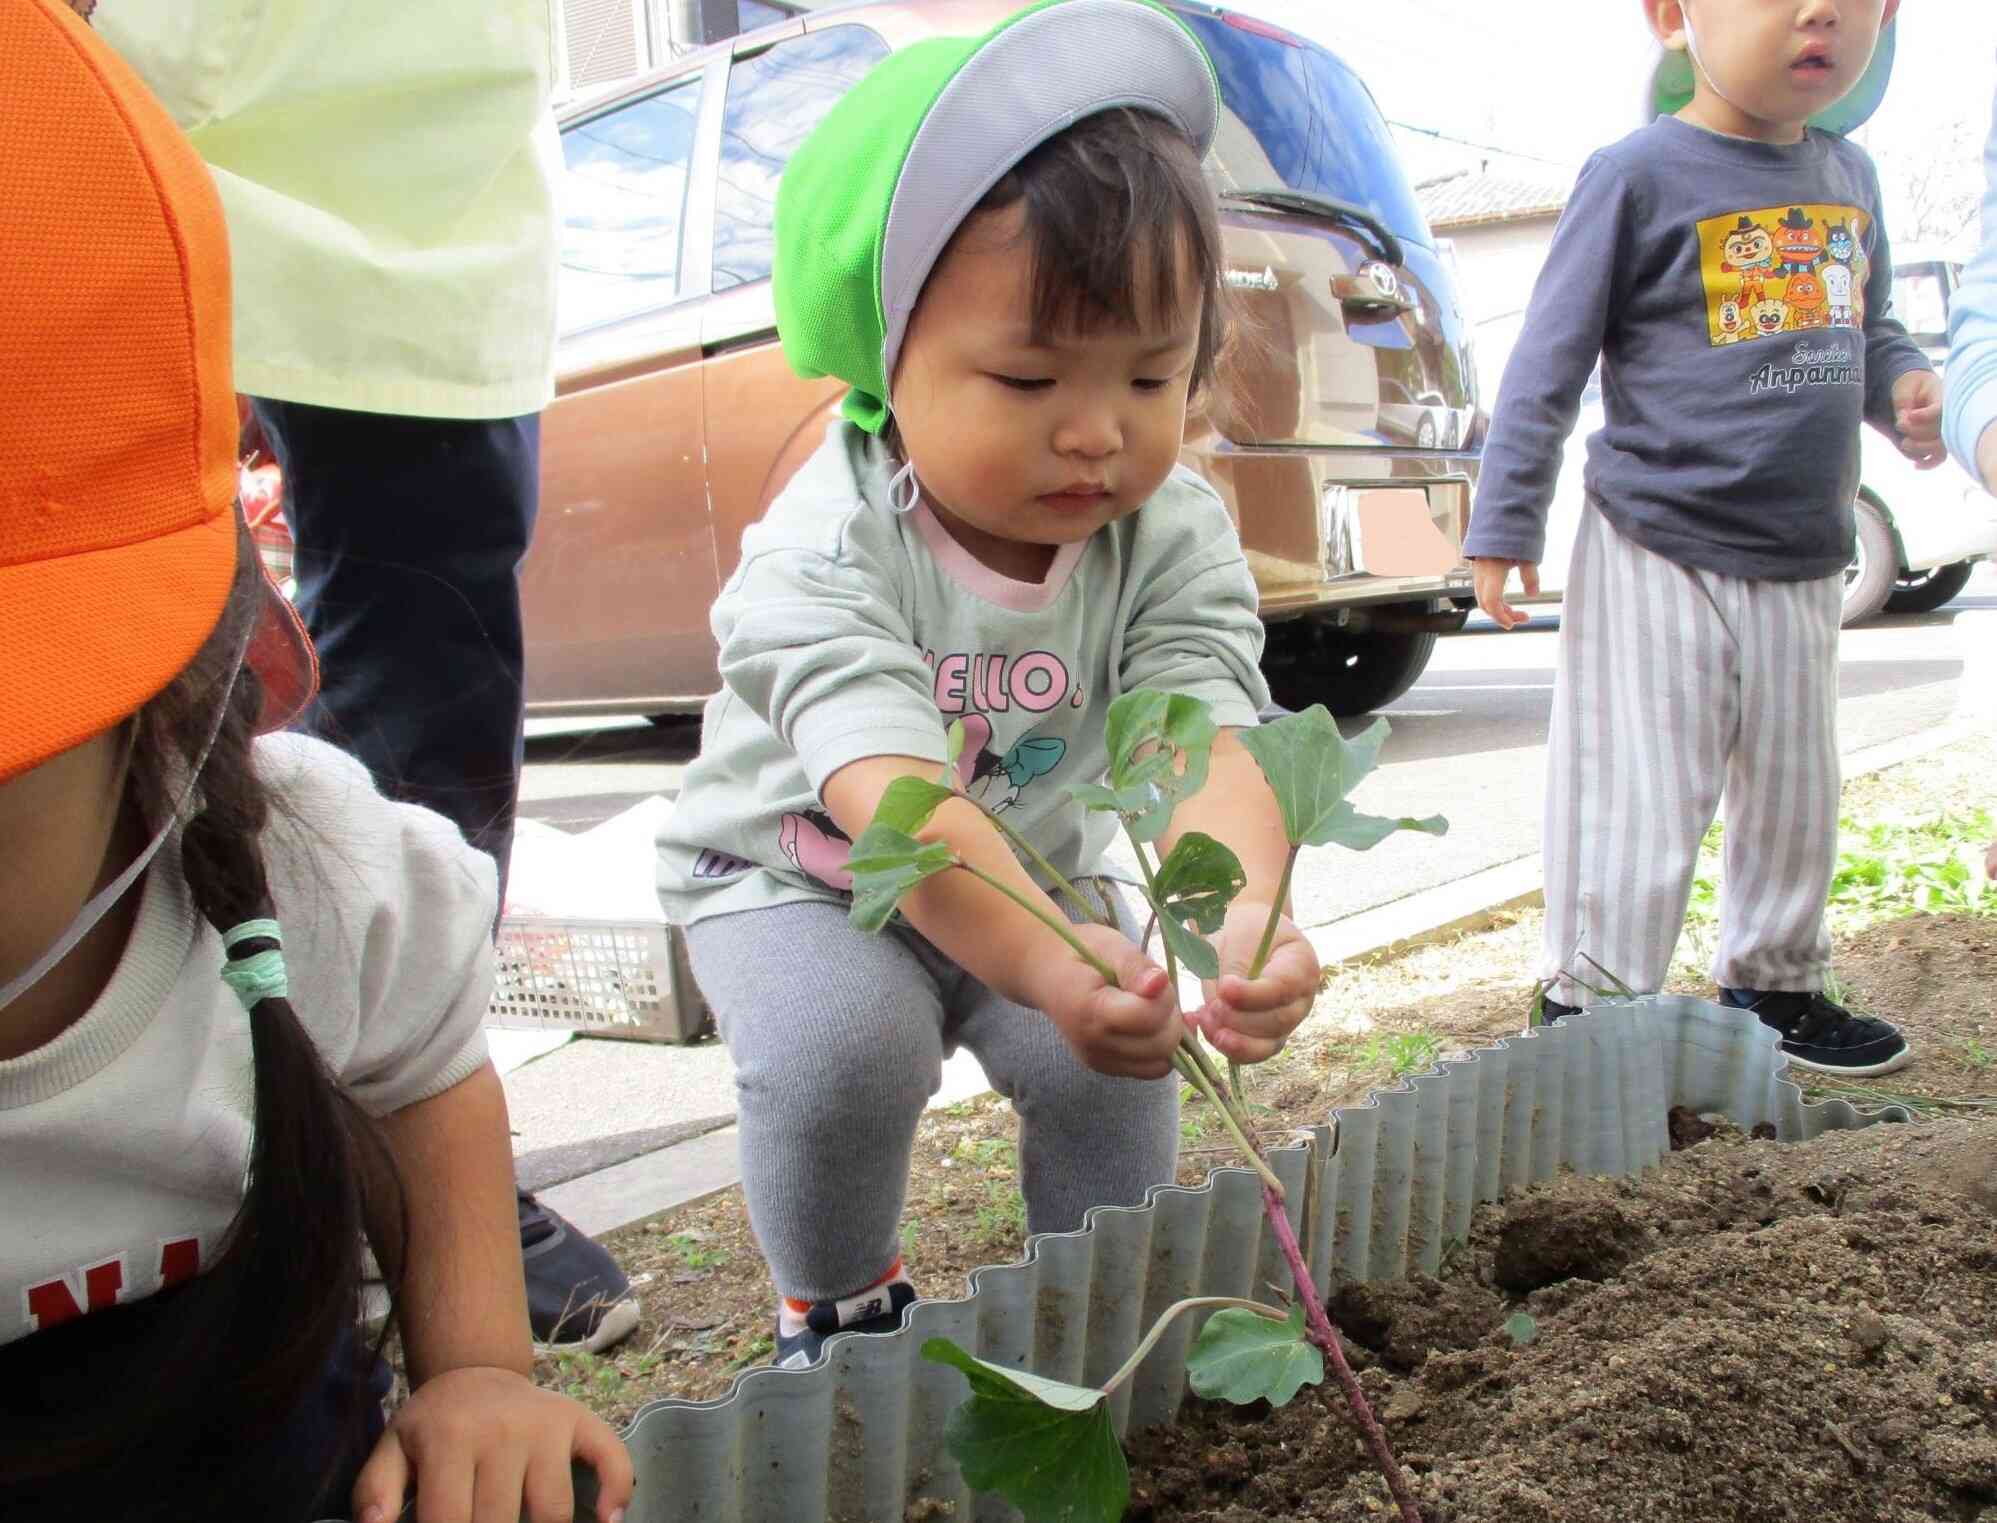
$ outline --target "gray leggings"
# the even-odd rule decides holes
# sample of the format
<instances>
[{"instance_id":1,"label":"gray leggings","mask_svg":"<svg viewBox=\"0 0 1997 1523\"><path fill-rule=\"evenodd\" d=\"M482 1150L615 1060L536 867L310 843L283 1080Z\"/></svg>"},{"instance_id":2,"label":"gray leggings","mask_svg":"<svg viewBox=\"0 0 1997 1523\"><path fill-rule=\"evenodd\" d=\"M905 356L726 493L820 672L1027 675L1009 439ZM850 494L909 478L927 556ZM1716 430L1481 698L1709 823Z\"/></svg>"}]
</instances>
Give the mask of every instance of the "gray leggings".
<instances>
[{"instance_id":1,"label":"gray leggings","mask_svg":"<svg viewBox=\"0 0 1997 1523\"><path fill-rule=\"evenodd\" d=\"M1171 1180L1175 1166L1178 1098L1176 1080L1142 1081L1096 1074L1075 1058L1049 1019L993 994L911 930L897 927L874 937L850 926L845 905L815 900L714 917L687 929L692 968L737 1067L741 1163L751 1224L781 1294L801 1300L842 1299L876 1280L894 1261L916 1127L928 1099L940 1087L942 1058L959 1045L970 1048L1021 1117L1020 1170L1030 1232L1071 1231L1093 1205L1136 1205L1150 1186ZM1072 955L1050 937L1048 956Z\"/></svg>"}]
</instances>

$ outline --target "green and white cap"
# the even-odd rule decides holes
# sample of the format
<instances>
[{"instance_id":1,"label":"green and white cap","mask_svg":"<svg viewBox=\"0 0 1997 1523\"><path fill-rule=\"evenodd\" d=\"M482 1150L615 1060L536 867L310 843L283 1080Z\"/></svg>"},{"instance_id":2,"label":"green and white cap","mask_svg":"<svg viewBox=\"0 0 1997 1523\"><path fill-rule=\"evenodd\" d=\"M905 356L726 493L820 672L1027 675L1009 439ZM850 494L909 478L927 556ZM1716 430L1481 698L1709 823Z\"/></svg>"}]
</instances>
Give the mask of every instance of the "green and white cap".
<instances>
[{"instance_id":1,"label":"green and white cap","mask_svg":"<svg viewBox=\"0 0 1997 1523\"><path fill-rule=\"evenodd\" d=\"M1809 125L1836 135L1848 135L1869 120L1883 101L1890 81L1896 50L1897 17L1882 28L1866 71L1846 95L1810 119ZM1688 49L1662 50L1655 60L1645 88L1644 121L1675 114L1692 100L1695 84L1692 52Z\"/></svg>"},{"instance_id":2,"label":"green and white cap","mask_svg":"<svg viewBox=\"0 0 1997 1523\"><path fill-rule=\"evenodd\" d=\"M953 233L995 183L1036 147L1085 117L1121 106L1151 112L1173 123L1204 156L1216 130L1221 97L1211 62L1191 32L1172 14L1147 0L1046 0L1011 17L979 38L932 38L903 48L878 64L831 110L789 161L777 191L773 288L779 334L789 362L803 377L835 376L851 385L842 410L858 426L878 434L889 419L888 384L916 298Z\"/></svg>"}]
</instances>

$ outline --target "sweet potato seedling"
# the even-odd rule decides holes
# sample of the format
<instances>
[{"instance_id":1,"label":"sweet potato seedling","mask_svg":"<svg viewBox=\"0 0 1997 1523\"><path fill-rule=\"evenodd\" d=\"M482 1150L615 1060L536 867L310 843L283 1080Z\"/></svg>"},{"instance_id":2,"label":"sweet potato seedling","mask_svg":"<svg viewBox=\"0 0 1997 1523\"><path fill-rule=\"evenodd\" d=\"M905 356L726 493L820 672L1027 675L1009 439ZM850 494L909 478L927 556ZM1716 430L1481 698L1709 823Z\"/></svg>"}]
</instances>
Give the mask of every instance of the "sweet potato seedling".
<instances>
[{"instance_id":1,"label":"sweet potato seedling","mask_svg":"<svg viewBox=\"0 0 1997 1523\"><path fill-rule=\"evenodd\" d=\"M1171 1307L1102 1387L1079 1387L980 1361L947 1339L928 1339L921 1353L964 1372L972 1395L951 1417L945 1439L969 1486L1003 1495L1032 1523L1119 1523L1128 1502L1128 1473L1110 1419L1108 1397L1134 1372L1174 1316L1219 1306L1194 1343L1186 1364L1194 1392L1234 1402L1286 1404L1304 1384L1321 1384L1327 1357L1405 1523L1421 1523L1412 1495L1343 1354L1284 1207L1283 1188L1252 1139L1235 1074L1223 1078L1196 1032L1188 1028L1173 1062L1181 1077L1205 1096L1262 1182L1264 1211L1293 1278L1297 1299L1285 1309L1225 1298L1194 1298ZM1209 941L1247 880L1239 859L1223 842L1187 831L1159 861L1154 844L1167 833L1175 807L1204 786L1217 729L1204 702L1142 688L1117 699L1106 718L1107 780L1070 790L1081 807L1117 814L1134 849L1174 989L1181 965L1204 980L1219 976L1219 955ZM1239 734L1273 791L1290 846L1274 908L1248 975L1258 977L1272 947L1297 857L1306 845L1366 850L1400 829L1443 834L1445 820L1376 817L1356 811L1346 796L1374 765L1389 726L1382 720L1348 743L1322 705ZM855 924L875 933L887 925L904 896L931 875L952 870L968 871L1024 907L1111 983L1115 974L1063 922L957 856L948 844L918 838L936 808L955 794L946 765L943 782L904 777L892 784L849 854ZM1092 919L1105 918L997 815L986 814L1054 891ZM961 726L952 726L951 751L961 745Z\"/></svg>"}]
</instances>

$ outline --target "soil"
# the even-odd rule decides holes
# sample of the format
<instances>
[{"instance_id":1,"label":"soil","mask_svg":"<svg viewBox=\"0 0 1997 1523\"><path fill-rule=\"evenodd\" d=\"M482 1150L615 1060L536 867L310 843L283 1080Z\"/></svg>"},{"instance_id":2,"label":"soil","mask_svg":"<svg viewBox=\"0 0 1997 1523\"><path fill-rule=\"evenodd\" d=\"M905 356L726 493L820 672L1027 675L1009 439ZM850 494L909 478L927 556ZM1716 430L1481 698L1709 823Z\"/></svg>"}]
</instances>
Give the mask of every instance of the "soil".
<instances>
[{"instance_id":1,"label":"soil","mask_svg":"<svg viewBox=\"0 0 1997 1523\"><path fill-rule=\"evenodd\" d=\"M636 1338L602 1360L544 1359L540 1378L583 1398L612 1422L625 1423L645 1401L665 1395L701 1400L723 1394L740 1371L768 1357L774 1300L736 1189L615 1233L604 1241L640 1289L645 1321ZM1890 1015L1904 1028L1918 1055L1909 1068L1874 1083L1916 1100L1997 1096L1997 918L1917 914L1838 939L1836 965L1855 1003ZM989 1096L925 1116L917 1137L902 1243L919 1286L931 1295L959 1294L973 1268L1017 1259L1024 1242L1023 1207L1016 1187L1015 1125L1005 1101ZM1487 971L1502 943L1536 940L1536 913L1508 925L1416 954L1415 959L1452 963L1469 977L1442 993L1421 992L1397 1006L1370 1005L1373 1035L1420 1032L1435 1037L1440 1051L1468 1048L1517 1033L1525 1021L1529 992L1509 970ZM1337 1028L1343 982L1374 988L1380 969L1339 972L1328 984L1321 1018L1327 1029L1252 1076L1262 1134L1273 1140L1392 1079L1360 1039ZM1192 1184L1234 1154L1204 1103L1195 1096L1183 1106L1180 1178ZM1699 1119L1680 1117L1677 1130L1697 1134ZM1420 967L1396 970L1419 989Z\"/></svg>"},{"instance_id":2,"label":"soil","mask_svg":"<svg viewBox=\"0 0 1997 1523\"><path fill-rule=\"evenodd\" d=\"M1725 1122L1639 1180L1563 1177L1510 1202L1484 1208L1446 1278L1338 1286L1329 1307L1430 1523L1594 1523L1598 1520L1895 1523L1916 1519L1997 1520L1997 1127L1963 1118L1836 1133L1793 1147L1752 1140ZM1179 1424L1134 1441L1132 1523L1306 1523L1391 1517L1385 1490L1336 1391L1317 1390L1276 1411L1193 1401ZM1504 1325L1520 1309L1534 1319L1529 1342L1516 1343Z\"/></svg>"},{"instance_id":3,"label":"soil","mask_svg":"<svg viewBox=\"0 0 1997 1523\"><path fill-rule=\"evenodd\" d=\"M1722 1118L1671 1117L1676 1153L1641 1180L1562 1179L1479 1212L1471 1239L1438 1279L1340 1287L1331 1308L1432 1523L1612 1523L1997 1521L1997 916L1908 914L1832 917L1834 964L1849 1003L1900 1023L1917 1058L1855 1101L1914 1101L1925 1118L1785 1146L1747 1137ZM1251 1081L1258 1128L1272 1140L1396 1080L1397 1042L1418 1042L1417 1064L1516 1034L1527 1021L1540 915L1526 908L1433 943L1331 970L1311 1022ZM538 1375L621 1425L651 1398L715 1398L770 1352L774 1297L735 1189L606 1237L642 1296L642 1331L609 1355L550 1358ZM1339 1397L1306 1391L1281 1412L1190 1404L1181 1424L1134 1440L1132 1523L1371 1520L1393 1515ZM1024 1239L1012 1112L988 1097L926 1115L917 1136L902 1244L921 1290L960 1295L971 1269L1018 1258ZM1997 745L1980 741L1846 785L1844 814L1869 820L1984 805ZM1192 1184L1233 1154L1206 1106L1193 1099L1182 1108L1181 1180ZM1533 1341L1516 1345L1504 1325L1520 1309L1535 1319ZM1709 995L1690 956L1669 987Z\"/></svg>"}]
</instances>

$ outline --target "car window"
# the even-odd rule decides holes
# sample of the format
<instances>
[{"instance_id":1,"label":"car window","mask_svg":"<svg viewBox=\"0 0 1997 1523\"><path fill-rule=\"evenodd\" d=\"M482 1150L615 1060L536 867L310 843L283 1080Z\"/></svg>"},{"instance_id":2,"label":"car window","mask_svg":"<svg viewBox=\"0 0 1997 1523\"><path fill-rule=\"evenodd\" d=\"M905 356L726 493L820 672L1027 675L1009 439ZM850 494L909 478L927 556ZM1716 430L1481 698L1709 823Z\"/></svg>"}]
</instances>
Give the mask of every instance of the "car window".
<instances>
[{"instance_id":1,"label":"car window","mask_svg":"<svg viewBox=\"0 0 1997 1523\"><path fill-rule=\"evenodd\" d=\"M1945 343L1948 324L1947 291L1940 266L1927 265L1896 271L1892 287L1892 315L1904 325L1910 334L1932 342Z\"/></svg>"},{"instance_id":2,"label":"car window","mask_svg":"<svg viewBox=\"0 0 1997 1523\"><path fill-rule=\"evenodd\" d=\"M692 78L565 130L562 137L565 169L559 190L561 245L558 309L559 327L565 335L662 307L678 296L683 225L701 81Z\"/></svg>"},{"instance_id":3,"label":"car window","mask_svg":"<svg viewBox=\"0 0 1997 1523\"><path fill-rule=\"evenodd\" d=\"M842 95L889 52L883 40L868 28L848 24L786 40L752 56L736 60L731 67L724 112L720 168L717 182L712 287L715 291L767 278L772 266L774 209L778 179L792 154Z\"/></svg>"},{"instance_id":4,"label":"car window","mask_svg":"<svg viewBox=\"0 0 1997 1523\"><path fill-rule=\"evenodd\" d=\"M1180 12L1182 18L1205 45L1218 74L1225 109L1213 153L1222 188L1267 188L1272 177L1281 187L1343 201L1369 211L1399 235L1427 244L1432 236L1400 165L1397 148L1369 92L1343 63L1326 50L1245 18Z\"/></svg>"}]
</instances>

